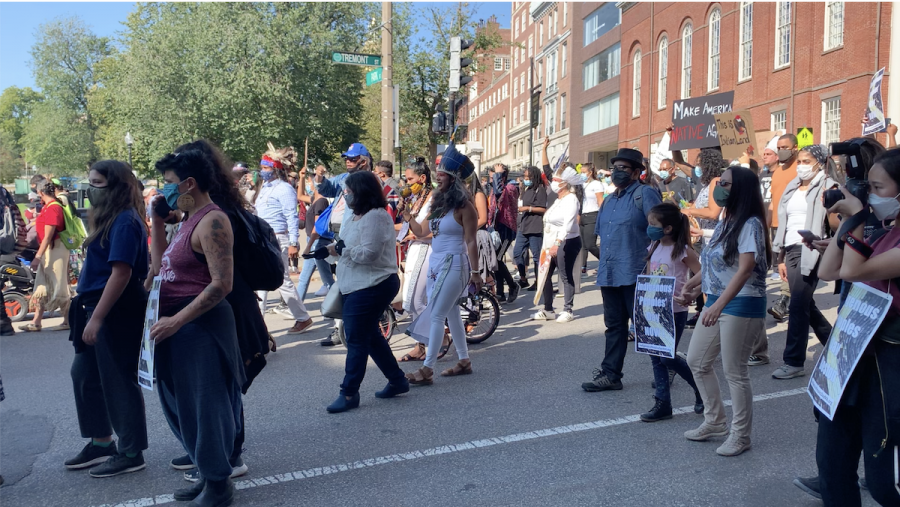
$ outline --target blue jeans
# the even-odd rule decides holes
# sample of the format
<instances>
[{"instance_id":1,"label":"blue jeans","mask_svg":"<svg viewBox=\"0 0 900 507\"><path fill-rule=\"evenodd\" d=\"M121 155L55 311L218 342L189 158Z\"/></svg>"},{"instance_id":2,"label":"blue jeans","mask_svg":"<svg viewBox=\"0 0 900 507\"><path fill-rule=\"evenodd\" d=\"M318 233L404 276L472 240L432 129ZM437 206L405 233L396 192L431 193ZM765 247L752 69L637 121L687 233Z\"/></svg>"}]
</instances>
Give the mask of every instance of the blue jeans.
<instances>
[{"instance_id":1,"label":"blue jeans","mask_svg":"<svg viewBox=\"0 0 900 507\"><path fill-rule=\"evenodd\" d=\"M518 230L514 250L514 258L521 280L527 280L527 267L525 264L525 252L530 249L534 266L535 280L537 275L543 236L542 234L524 234Z\"/></svg>"},{"instance_id":2,"label":"blue jeans","mask_svg":"<svg viewBox=\"0 0 900 507\"><path fill-rule=\"evenodd\" d=\"M322 283L328 287L334 284L334 279L331 270L330 264L324 259L304 259L297 286L297 291L301 301L305 300L309 285L314 271L318 269ZM315 241L310 251L313 251L330 243L330 241L320 238Z\"/></svg>"},{"instance_id":3,"label":"blue jeans","mask_svg":"<svg viewBox=\"0 0 900 507\"><path fill-rule=\"evenodd\" d=\"M661 401L671 403L668 371L673 370L687 382L696 392L697 388L693 375L686 361L676 354L674 358L669 358L652 355L651 360L656 388L655 397ZM687 321L688 311L678 312L674 314L675 326L675 348L676 351L682 335Z\"/></svg>"},{"instance_id":4,"label":"blue jeans","mask_svg":"<svg viewBox=\"0 0 900 507\"><path fill-rule=\"evenodd\" d=\"M405 375L399 366L388 343L383 336L379 327L379 319L400 289L400 279L395 273L377 285L356 291L343 296L343 322L346 339L347 353L345 365L345 376L341 386L341 394L345 396L353 396L357 394L365 374L368 357L371 357L380 370L391 383L401 383Z\"/></svg>"}]
</instances>

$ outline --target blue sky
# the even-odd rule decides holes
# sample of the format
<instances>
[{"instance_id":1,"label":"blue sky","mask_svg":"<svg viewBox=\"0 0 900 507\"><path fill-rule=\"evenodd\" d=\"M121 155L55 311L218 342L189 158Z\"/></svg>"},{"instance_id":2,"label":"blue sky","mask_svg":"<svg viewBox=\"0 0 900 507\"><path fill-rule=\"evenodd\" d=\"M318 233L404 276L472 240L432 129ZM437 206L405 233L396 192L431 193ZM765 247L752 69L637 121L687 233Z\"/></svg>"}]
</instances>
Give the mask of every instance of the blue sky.
<instances>
[{"instance_id":1,"label":"blue sky","mask_svg":"<svg viewBox=\"0 0 900 507\"><path fill-rule=\"evenodd\" d=\"M34 87L34 80L28 63L30 59L29 51L34 42L34 34L38 26L59 17L77 16L83 19L97 35L111 37L123 29L123 23L135 4L128 2L60 2L50 3L28 2L0 2L0 91L10 86ZM501 27L508 28L511 11L511 2L469 2L476 12L475 19L486 19L495 14ZM433 2L437 5L448 6L456 4L451 2Z\"/></svg>"}]
</instances>

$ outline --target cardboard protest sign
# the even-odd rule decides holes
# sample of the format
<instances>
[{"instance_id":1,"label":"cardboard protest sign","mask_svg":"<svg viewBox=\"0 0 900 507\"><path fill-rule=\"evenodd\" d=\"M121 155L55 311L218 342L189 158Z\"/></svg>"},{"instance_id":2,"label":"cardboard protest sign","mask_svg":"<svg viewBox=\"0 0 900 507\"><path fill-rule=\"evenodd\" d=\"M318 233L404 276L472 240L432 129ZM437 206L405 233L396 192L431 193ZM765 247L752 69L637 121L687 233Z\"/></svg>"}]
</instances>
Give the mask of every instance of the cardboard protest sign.
<instances>
[{"instance_id":1,"label":"cardboard protest sign","mask_svg":"<svg viewBox=\"0 0 900 507\"><path fill-rule=\"evenodd\" d=\"M758 132L755 133L756 142L755 147L756 154L756 158L761 159L762 153L766 146L775 136L777 132L769 130Z\"/></svg>"},{"instance_id":2,"label":"cardboard protest sign","mask_svg":"<svg viewBox=\"0 0 900 507\"><path fill-rule=\"evenodd\" d=\"M543 288L546 283L553 283L547 280L552 257L550 254L550 247L542 248L540 255L537 277L537 285L535 295L533 299L533 304L539 304L543 295Z\"/></svg>"},{"instance_id":3,"label":"cardboard protest sign","mask_svg":"<svg viewBox=\"0 0 900 507\"><path fill-rule=\"evenodd\" d=\"M660 140L656 149L650 157L650 168L653 173L658 175L659 171L659 167L663 159L672 158L672 153L669 149L670 139L669 133L667 131Z\"/></svg>"},{"instance_id":4,"label":"cardboard protest sign","mask_svg":"<svg viewBox=\"0 0 900 507\"><path fill-rule=\"evenodd\" d=\"M841 310L823 353L817 362L808 385L808 393L814 404L828 419L832 421L844 391L855 368L872 338L884 319L891 305L892 296L860 283L854 283L850 292Z\"/></svg>"},{"instance_id":5,"label":"cardboard protest sign","mask_svg":"<svg viewBox=\"0 0 900 507\"><path fill-rule=\"evenodd\" d=\"M884 131L887 124L882 101L882 82L885 68L881 68L873 77L870 85L868 97L868 103L865 116L866 121L863 127L862 135L865 136Z\"/></svg>"},{"instance_id":6,"label":"cardboard protest sign","mask_svg":"<svg viewBox=\"0 0 900 507\"><path fill-rule=\"evenodd\" d=\"M739 159L745 151L751 157L755 155L757 149L755 132L752 123L752 116L749 111L743 110L734 112L715 114L716 129L723 156L726 161Z\"/></svg>"},{"instance_id":7,"label":"cardboard protest sign","mask_svg":"<svg viewBox=\"0 0 900 507\"><path fill-rule=\"evenodd\" d=\"M145 323L143 331L141 348L139 356L138 382L142 388L152 391L153 386L155 355L155 343L150 337L150 328L158 321L159 303L159 297L161 282L161 277L157 276L153 279L151 290L149 296L145 314Z\"/></svg>"},{"instance_id":8,"label":"cardboard protest sign","mask_svg":"<svg viewBox=\"0 0 900 507\"><path fill-rule=\"evenodd\" d=\"M635 345L636 352L670 358L675 358L675 327L673 301L676 281L675 277L639 275L637 279L634 307Z\"/></svg>"},{"instance_id":9,"label":"cardboard protest sign","mask_svg":"<svg viewBox=\"0 0 900 507\"><path fill-rule=\"evenodd\" d=\"M670 150L681 150L693 148L702 148L718 146L719 142L716 130L714 115L732 111L734 92L731 91L702 97L673 101L673 120L674 128L671 135Z\"/></svg>"}]
</instances>

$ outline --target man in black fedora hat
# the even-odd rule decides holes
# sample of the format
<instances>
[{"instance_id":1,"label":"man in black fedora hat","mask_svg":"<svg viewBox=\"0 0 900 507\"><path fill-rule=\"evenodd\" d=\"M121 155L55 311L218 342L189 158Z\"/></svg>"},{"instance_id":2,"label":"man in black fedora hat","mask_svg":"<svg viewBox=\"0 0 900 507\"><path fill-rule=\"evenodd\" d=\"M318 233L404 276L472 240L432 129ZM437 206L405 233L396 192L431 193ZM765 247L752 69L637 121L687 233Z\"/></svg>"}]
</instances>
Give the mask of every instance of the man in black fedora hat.
<instances>
[{"instance_id":1,"label":"man in black fedora hat","mask_svg":"<svg viewBox=\"0 0 900 507\"><path fill-rule=\"evenodd\" d=\"M597 283L601 291L605 324L606 349L601 368L595 370L592 380L581 385L584 390L590 392L622 389L622 370L627 349L629 319L633 315L636 279L643 270L650 240L647 232L649 211L656 205L661 203L661 194L655 188L640 183L639 178L645 167L642 153L638 150L623 148L611 160L612 181L617 190L605 198L598 213L595 231L600 239L600 256Z\"/></svg>"}]
</instances>

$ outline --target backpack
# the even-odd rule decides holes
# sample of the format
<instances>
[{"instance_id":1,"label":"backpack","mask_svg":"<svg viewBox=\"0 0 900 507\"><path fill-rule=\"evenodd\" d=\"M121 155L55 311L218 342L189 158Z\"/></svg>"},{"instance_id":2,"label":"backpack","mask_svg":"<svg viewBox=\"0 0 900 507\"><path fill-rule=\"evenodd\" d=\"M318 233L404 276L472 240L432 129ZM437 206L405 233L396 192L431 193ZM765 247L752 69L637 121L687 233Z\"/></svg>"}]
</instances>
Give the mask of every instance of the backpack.
<instances>
[{"instance_id":1,"label":"backpack","mask_svg":"<svg viewBox=\"0 0 900 507\"><path fill-rule=\"evenodd\" d=\"M81 219L73 214L68 206L64 206L56 200L49 204L57 204L63 208L65 224L65 228L58 233L60 239L68 250L76 250L81 248L87 235L84 225Z\"/></svg>"},{"instance_id":2,"label":"backpack","mask_svg":"<svg viewBox=\"0 0 900 507\"><path fill-rule=\"evenodd\" d=\"M239 221L238 225L243 231L235 231L235 241L234 250L241 253L242 260L235 263L235 268L240 270L251 289L255 291L273 291L279 289L284 282L285 266L282 259L282 251L273 229L265 221L245 210L241 209L236 214Z\"/></svg>"}]
</instances>

